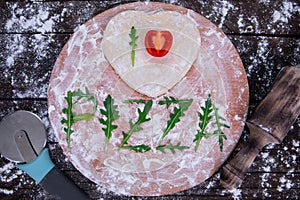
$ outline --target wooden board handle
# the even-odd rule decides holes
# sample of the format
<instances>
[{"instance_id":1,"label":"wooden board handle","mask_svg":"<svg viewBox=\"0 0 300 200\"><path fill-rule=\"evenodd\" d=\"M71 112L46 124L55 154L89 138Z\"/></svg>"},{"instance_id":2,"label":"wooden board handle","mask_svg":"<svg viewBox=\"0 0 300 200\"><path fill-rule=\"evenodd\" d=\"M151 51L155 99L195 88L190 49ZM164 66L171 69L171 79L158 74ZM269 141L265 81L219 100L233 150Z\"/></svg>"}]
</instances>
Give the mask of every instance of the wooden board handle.
<instances>
[{"instance_id":1,"label":"wooden board handle","mask_svg":"<svg viewBox=\"0 0 300 200\"><path fill-rule=\"evenodd\" d=\"M228 164L225 165L221 171L221 178L220 182L225 188L230 189L238 188L242 183L246 173L261 150L264 146L270 143L278 143L277 138L253 124L251 123L246 123L250 130L250 133L257 133L255 134L250 134L248 142L243 145L241 149Z\"/></svg>"},{"instance_id":2,"label":"wooden board handle","mask_svg":"<svg viewBox=\"0 0 300 200\"><path fill-rule=\"evenodd\" d=\"M245 143L237 154L228 164L224 166L221 172L221 184L228 189L233 189L240 186L249 168L262 148L268 144L272 143L275 144L281 143L288 132L291 126L297 118L300 113L300 65L294 67L290 66L284 68L279 74L270 92L258 106L255 111L251 119L247 122L250 132L248 143Z\"/></svg>"}]
</instances>

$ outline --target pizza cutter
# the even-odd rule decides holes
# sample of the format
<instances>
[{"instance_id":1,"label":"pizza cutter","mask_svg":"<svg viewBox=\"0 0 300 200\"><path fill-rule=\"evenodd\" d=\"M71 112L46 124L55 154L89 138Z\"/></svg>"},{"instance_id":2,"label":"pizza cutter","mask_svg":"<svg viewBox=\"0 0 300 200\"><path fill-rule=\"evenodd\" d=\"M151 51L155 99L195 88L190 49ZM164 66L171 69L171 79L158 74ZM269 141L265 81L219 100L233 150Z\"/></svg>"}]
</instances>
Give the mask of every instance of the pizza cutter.
<instances>
[{"instance_id":1,"label":"pizza cutter","mask_svg":"<svg viewBox=\"0 0 300 200\"><path fill-rule=\"evenodd\" d=\"M39 117L31 112L20 110L6 117L0 124L0 151L3 156L10 160L18 163L17 167L25 172L38 183L47 191L57 199L88 199L87 195L81 190L70 180L59 171L51 160L49 154L49 150L45 147L47 139L46 132L44 125Z\"/></svg>"}]
</instances>

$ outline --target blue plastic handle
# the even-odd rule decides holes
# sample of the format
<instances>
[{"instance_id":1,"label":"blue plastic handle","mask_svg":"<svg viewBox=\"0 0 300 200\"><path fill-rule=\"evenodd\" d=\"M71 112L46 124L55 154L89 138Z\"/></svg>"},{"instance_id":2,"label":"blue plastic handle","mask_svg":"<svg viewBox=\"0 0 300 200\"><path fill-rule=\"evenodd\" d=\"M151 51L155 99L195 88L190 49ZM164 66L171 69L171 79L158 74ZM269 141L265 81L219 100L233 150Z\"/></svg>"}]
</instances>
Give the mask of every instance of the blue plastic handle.
<instances>
[{"instance_id":1,"label":"blue plastic handle","mask_svg":"<svg viewBox=\"0 0 300 200\"><path fill-rule=\"evenodd\" d=\"M17 167L25 172L38 183L40 183L43 178L53 169L55 165L54 164L51 160L49 154L49 150L46 148L42 150L42 151L37 158L30 162L25 164L17 164Z\"/></svg>"},{"instance_id":2,"label":"blue plastic handle","mask_svg":"<svg viewBox=\"0 0 300 200\"><path fill-rule=\"evenodd\" d=\"M72 199L88 200L90 198L82 190L69 179L60 172L54 165L50 158L49 153L49 149L45 148L38 157L29 163L25 164L20 164L16 166L25 172L44 188L47 191L57 199L67 200Z\"/></svg>"}]
</instances>

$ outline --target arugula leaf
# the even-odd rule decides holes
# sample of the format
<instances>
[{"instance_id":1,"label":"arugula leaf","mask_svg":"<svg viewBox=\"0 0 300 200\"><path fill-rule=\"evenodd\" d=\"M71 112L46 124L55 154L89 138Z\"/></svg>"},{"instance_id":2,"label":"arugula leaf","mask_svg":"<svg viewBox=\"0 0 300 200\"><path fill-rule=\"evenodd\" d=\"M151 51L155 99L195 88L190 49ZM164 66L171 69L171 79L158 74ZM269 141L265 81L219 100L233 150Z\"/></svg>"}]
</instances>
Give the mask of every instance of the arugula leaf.
<instances>
[{"instance_id":1,"label":"arugula leaf","mask_svg":"<svg viewBox=\"0 0 300 200\"><path fill-rule=\"evenodd\" d=\"M140 153L144 153L151 150L151 147L147 146L148 145L140 144L142 145L130 146L123 146L122 148L135 151L135 152Z\"/></svg>"},{"instance_id":2,"label":"arugula leaf","mask_svg":"<svg viewBox=\"0 0 300 200\"><path fill-rule=\"evenodd\" d=\"M62 108L62 113L66 114L68 118L63 118L61 121L62 124L66 124L68 126L64 128L64 130L66 134L66 140L69 150L71 149L70 141L70 137L74 130L72 129L72 125L77 122L82 120L89 121L94 117L94 113L96 112L98 102L96 98L89 92L88 88L85 88L85 93L79 89L76 91L68 91L66 96L65 99L67 102L67 108ZM72 111L73 105L79 103L80 99L81 101L82 99L86 99L86 101L92 101L93 103L93 112L91 113L84 113L79 115L75 115ZM73 104L73 97L77 97L76 101Z\"/></svg>"},{"instance_id":3,"label":"arugula leaf","mask_svg":"<svg viewBox=\"0 0 300 200\"><path fill-rule=\"evenodd\" d=\"M182 146L180 145L181 143L182 142L178 142L177 145L170 144L168 145L161 145L156 147L156 150L158 150L162 152L162 153L166 153L165 150L168 149L174 154L177 152L175 151L176 149L182 151L186 149L190 149L189 148L188 146Z\"/></svg>"},{"instance_id":4,"label":"arugula leaf","mask_svg":"<svg viewBox=\"0 0 300 200\"><path fill-rule=\"evenodd\" d=\"M112 136L112 131L118 127L117 125L113 125L113 122L118 119L120 118L119 113L117 110L118 105L114 105L114 99L110 96L112 95L108 95L104 101L104 108L106 109L100 109L100 113L106 117L106 119L102 118L99 118L98 121L106 127L101 129L104 131L106 138L106 146L107 146L109 141Z\"/></svg>"},{"instance_id":5,"label":"arugula leaf","mask_svg":"<svg viewBox=\"0 0 300 200\"><path fill-rule=\"evenodd\" d=\"M93 112L95 113L97 109L98 102L95 96L91 94L90 93L87 87L85 89L85 93L79 89L76 91L70 93L72 93L72 97L77 97L76 101L73 103L76 104L81 100L85 98L87 102L88 101L91 101L93 104Z\"/></svg>"},{"instance_id":6,"label":"arugula leaf","mask_svg":"<svg viewBox=\"0 0 300 200\"><path fill-rule=\"evenodd\" d=\"M132 48L131 50L131 54L132 66L134 66L135 62L135 49L137 46L136 41L138 38L138 36L136 36L136 30L134 26L132 26L131 29L129 36L131 38L131 42L130 40L129 44Z\"/></svg>"},{"instance_id":7,"label":"arugula leaf","mask_svg":"<svg viewBox=\"0 0 300 200\"><path fill-rule=\"evenodd\" d=\"M180 122L180 117L181 117L185 116L184 112L188 109L191 104L193 100L192 99L184 100L177 100L173 97L170 97L169 99L165 97L165 101L160 101L159 104L162 105L166 104L167 108L173 103L179 105L179 107L174 107L173 114L171 111L170 115L170 119L167 122L167 126L165 130L161 136L158 142L158 144L159 146L161 142L166 136L175 126L176 123Z\"/></svg>"},{"instance_id":8,"label":"arugula leaf","mask_svg":"<svg viewBox=\"0 0 300 200\"><path fill-rule=\"evenodd\" d=\"M196 142L196 145L194 149L195 153L198 149L199 145L202 138L208 138L214 136L218 136L219 138L220 151L224 150L223 149L223 138L228 139L222 130L222 127L229 128L231 128L229 126L224 123L220 122L222 121L226 121L226 119L218 115L218 108L214 105L212 103L210 94L205 102L205 106L201 107L202 113L198 112L199 119L200 121L198 125L199 125L199 130L198 128L197 133L195 136L194 142ZM217 127L217 129L212 133L208 133L206 132L206 128L209 122L211 122L212 120L212 125Z\"/></svg>"},{"instance_id":9,"label":"arugula leaf","mask_svg":"<svg viewBox=\"0 0 300 200\"><path fill-rule=\"evenodd\" d=\"M130 128L129 132L128 133L122 132L123 134L123 138L122 142L120 146L120 148L123 148L126 143L127 145L128 140L134 132L138 132L144 129L141 127L140 126L141 124L151 120L150 118L147 118L147 115L151 109L153 104L152 100L150 100L146 102L142 112L138 107L138 118L136 122L134 123L133 124L132 119L129 120Z\"/></svg>"},{"instance_id":10,"label":"arugula leaf","mask_svg":"<svg viewBox=\"0 0 300 200\"><path fill-rule=\"evenodd\" d=\"M206 138L210 136L210 135L207 134L205 130L209 122L212 118L211 114L213 110L210 96L210 94L208 98L205 102L205 106L200 108L202 109L202 112L203 113L202 115L199 111L198 114L200 121L198 125L199 125L200 130L197 130L198 134L195 135L194 143L196 140L195 152L197 151L201 140L204 136Z\"/></svg>"},{"instance_id":11,"label":"arugula leaf","mask_svg":"<svg viewBox=\"0 0 300 200\"><path fill-rule=\"evenodd\" d=\"M141 99L133 100L135 99L131 99L129 100L124 100L123 103L128 103L126 104L131 103L145 104L146 102L146 100Z\"/></svg>"},{"instance_id":12,"label":"arugula leaf","mask_svg":"<svg viewBox=\"0 0 300 200\"><path fill-rule=\"evenodd\" d=\"M159 101L158 104L161 105L166 105L166 106L168 109L171 104L178 104L179 100L178 100L171 96L169 97L164 96L165 101L164 99L164 101Z\"/></svg>"},{"instance_id":13,"label":"arugula leaf","mask_svg":"<svg viewBox=\"0 0 300 200\"><path fill-rule=\"evenodd\" d=\"M175 97L169 96L171 97L165 97L164 95L164 99L166 100L162 100L157 103L160 105L166 105L166 106L168 109L170 105L173 104L188 104L192 102L192 99L186 99L180 100L173 98Z\"/></svg>"},{"instance_id":14,"label":"arugula leaf","mask_svg":"<svg viewBox=\"0 0 300 200\"><path fill-rule=\"evenodd\" d=\"M70 135L75 131L71 128L74 123L74 115L72 111L72 92L70 91L68 91L66 96L65 99L67 101L68 107L62 109L62 112L67 115L67 119L63 118L61 121L62 124L66 124L67 126L64 130L66 134L66 141L68 145L69 150L70 148Z\"/></svg>"},{"instance_id":15,"label":"arugula leaf","mask_svg":"<svg viewBox=\"0 0 300 200\"><path fill-rule=\"evenodd\" d=\"M227 138L225 134L222 130L222 127L229 128L230 128L229 126L224 123L220 122L222 121L226 121L226 119L220 116L219 116L218 112L218 108L214 106L213 107L215 115L216 122L212 124L217 126L217 130L214 131L214 135L218 135L219 137L219 143L221 153L223 150L223 137L226 141L227 139Z\"/></svg>"}]
</instances>

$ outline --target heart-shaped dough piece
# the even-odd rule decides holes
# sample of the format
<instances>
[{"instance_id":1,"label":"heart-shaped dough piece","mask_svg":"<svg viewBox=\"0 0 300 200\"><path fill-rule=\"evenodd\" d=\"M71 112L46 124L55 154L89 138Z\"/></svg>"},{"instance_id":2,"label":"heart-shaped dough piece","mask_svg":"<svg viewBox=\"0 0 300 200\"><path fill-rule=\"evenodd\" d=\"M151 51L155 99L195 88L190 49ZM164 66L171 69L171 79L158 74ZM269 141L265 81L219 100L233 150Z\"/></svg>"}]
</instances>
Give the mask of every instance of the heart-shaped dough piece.
<instances>
[{"instance_id":1,"label":"heart-shaped dough piece","mask_svg":"<svg viewBox=\"0 0 300 200\"><path fill-rule=\"evenodd\" d=\"M108 23L104 32L102 45L105 56L108 61L120 77L132 88L137 91L150 97L156 97L165 93L170 89L184 77L198 56L200 45L200 37L197 25L187 16L175 11L162 11L154 13L147 13L139 11L124 11L113 17ZM149 30L162 31L169 31L173 38L172 45L168 53L162 57L151 56L147 51L145 45L145 36ZM130 45L131 39L130 35L133 25L135 29L137 38L136 43L134 61L134 66L132 66L132 46Z\"/></svg>"}]
</instances>

